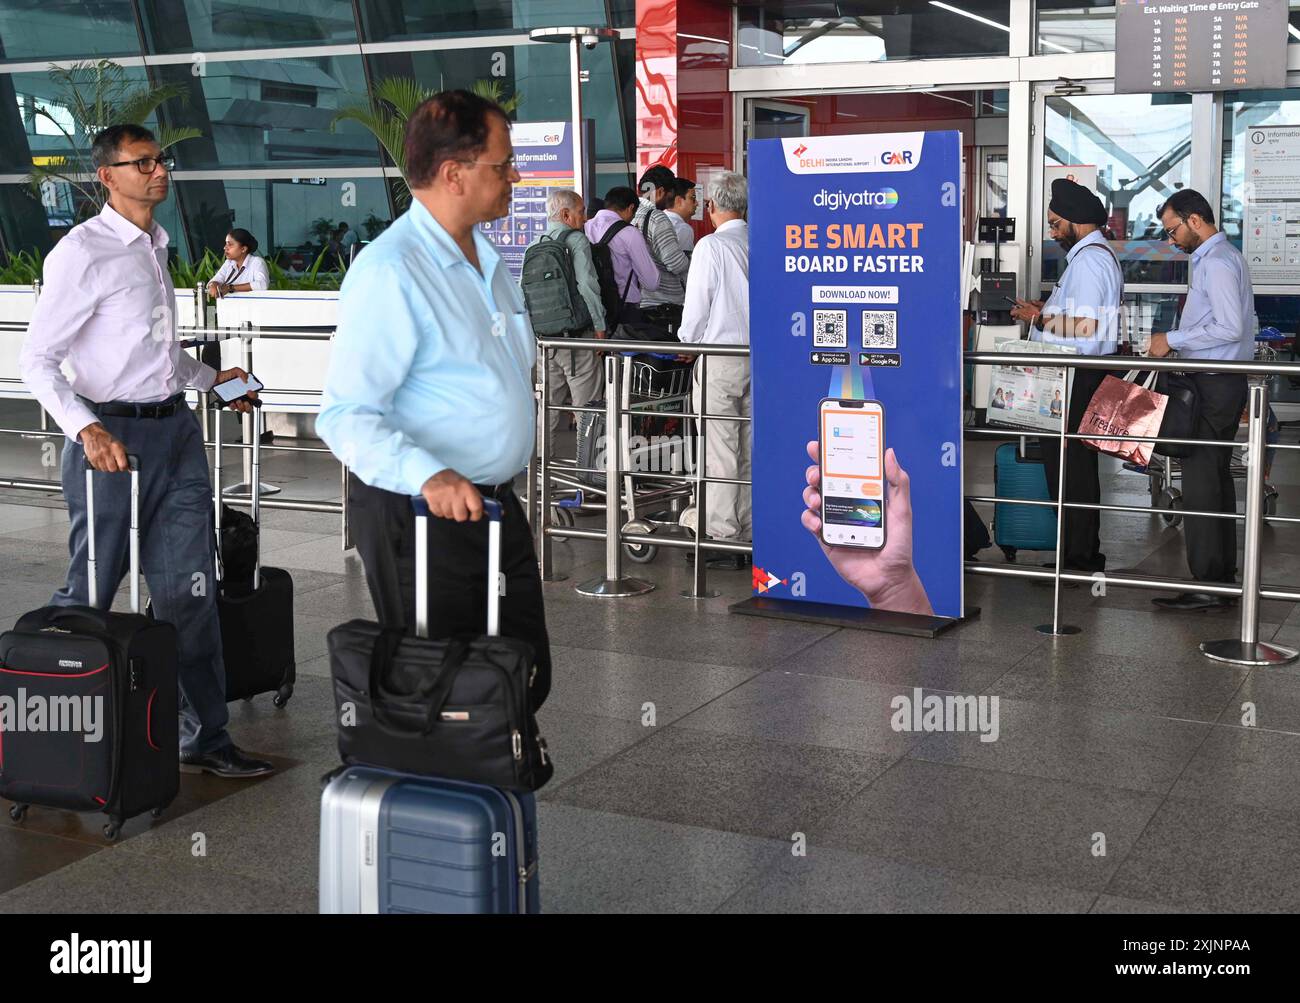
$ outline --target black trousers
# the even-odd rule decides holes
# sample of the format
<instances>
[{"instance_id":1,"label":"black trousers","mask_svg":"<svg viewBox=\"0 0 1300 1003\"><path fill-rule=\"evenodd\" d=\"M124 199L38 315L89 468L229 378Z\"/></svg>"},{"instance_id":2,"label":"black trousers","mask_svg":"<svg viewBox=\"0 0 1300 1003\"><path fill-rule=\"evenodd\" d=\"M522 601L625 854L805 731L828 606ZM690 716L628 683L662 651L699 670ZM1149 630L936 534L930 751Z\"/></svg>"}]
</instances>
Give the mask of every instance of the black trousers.
<instances>
[{"instance_id":1,"label":"black trousers","mask_svg":"<svg viewBox=\"0 0 1300 1003\"><path fill-rule=\"evenodd\" d=\"M408 496L371 487L349 473L349 521L380 623L415 630L415 519ZM451 519L429 518L429 632L431 638L485 634L487 618L488 520L459 523ZM540 577L530 528L519 498L509 489L497 495L503 507L501 559L506 588L501 599L500 629L503 635L529 642L534 648L538 676L533 686L535 709L543 703L551 684L551 661Z\"/></svg>"},{"instance_id":2,"label":"black trousers","mask_svg":"<svg viewBox=\"0 0 1300 1003\"><path fill-rule=\"evenodd\" d=\"M1191 455L1181 461L1183 504L1187 509L1230 513L1236 512L1236 490L1230 471L1231 449L1226 447L1201 446L1192 448ZM1237 568L1237 523L1232 520L1188 516L1183 520L1189 570L1196 580L1217 582L1233 582ZM1197 437L1229 441L1235 438L1248 396L1248 384L1244 374L1194 373L1200 397L1200 421Z\"/></svg>"},{"instance_id":3,"label":"black trousers","mask_svg":"<svg viewBox=\"0 0 1300 1003\"><path fill-rule=\"evenodd\" d=\"M1066 509L1062 534L1063 553L1061 562L1064 568L1090 573L1105 570L1106 559L1100 548L1100 512L1093 510L1070 510ZM1079 440L1069 440L1066 446L1066 502L1100 503L1099 454ZM1104 370L1080 368L1076 370L1071 384L1067 429L1068 433L1077 433L1083 415L1094 393L1108 373ZM1040 443L1044 458L1050 498L1057 501L1060 464L1058 439L1041 439Z\"/></svg>"}]
</instances>

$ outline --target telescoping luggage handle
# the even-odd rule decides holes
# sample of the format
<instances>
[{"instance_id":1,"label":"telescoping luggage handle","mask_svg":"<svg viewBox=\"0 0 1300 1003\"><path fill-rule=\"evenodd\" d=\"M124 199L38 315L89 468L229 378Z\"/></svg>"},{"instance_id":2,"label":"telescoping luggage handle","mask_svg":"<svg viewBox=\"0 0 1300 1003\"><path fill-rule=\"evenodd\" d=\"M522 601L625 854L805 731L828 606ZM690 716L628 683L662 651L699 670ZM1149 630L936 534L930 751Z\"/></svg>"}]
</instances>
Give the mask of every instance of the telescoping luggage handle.
<instances>
[{"instance_id":1,"label":"telescoping luggage handle","mask_svg":"<svg viewBox=\"0 0 1300 1003\"><path fill-rule=\"evenodd\" d=\"M252 440L251 515L255 528L255 561L252 584L255 593L260 586L260 456L262 428L264 421L261 408L254 408ZM216 549L217 557L215 564L217 579L221 580L223 573L221 565L221 539L223 520L223 443L221 415L221 407L215 410L214 471L214 498Z\"/></svg>"},{"instance_id":2,"label":"telescoping luggage handle","mask_svg":"<svg viewBox=\"0 0 1300 1003\"><path fill-rule=\"evenodd\" d=\"M416 567L415 576L416 636L429 637L428 581L428 520L430 513L425 499L420 495L410 499L416 518ZM489 521L488 576L488 615L487 632L490 637L499 634L499 616L500 604L499 583L501 563L501 522L503 510L499 501L484 496L483 501L485 514Z\"/></svg>"},{"instance_id":3,"label":"telescoping luggage handle","mask_svg":"<svg viewBox=\"0 0 1300 1003\"><path fill-rule=\"evenodd\" d=\"M132 612L140 613L139 566L139 457L128 453L127 458L131 480L129 549L130 553L130 591ZM85 473L85 484L87 519L88 587L89 606L94 607L98 605L94 491L93 482L94 468L87 459Z\"/></svg>"}]
</instances>

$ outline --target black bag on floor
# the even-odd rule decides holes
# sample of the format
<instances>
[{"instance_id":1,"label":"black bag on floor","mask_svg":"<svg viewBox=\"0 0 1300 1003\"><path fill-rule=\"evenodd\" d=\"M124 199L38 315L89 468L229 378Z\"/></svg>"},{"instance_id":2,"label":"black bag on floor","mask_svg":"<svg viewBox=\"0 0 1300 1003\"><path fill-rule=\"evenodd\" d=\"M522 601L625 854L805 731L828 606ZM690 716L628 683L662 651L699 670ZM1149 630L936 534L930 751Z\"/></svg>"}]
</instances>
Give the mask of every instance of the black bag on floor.
<instances>
[{"instance_id":1,"label":"black bag on floor","mask_svg":"<svg viewBox=\"0 0 1300 1003\"><path fill-rule=\"evenodd\" d=\"M218 526L220 579L217 595L225 667L227 700L232 702L272 691L274 706L283 707L293 694L296 675L292 578L285 569L260 566L260 478L261 410L256 409L252 442L252 516L239 512L233 525L228 528L225 505L219 506L222 525ZM222 497L222 451L221 414L216 411L214 480L217 497Z\"/></svg>"},{"instance_id":2,"label":"black bag on floor","mask_svg":"<svg viewBox=\"0 0 1300 1003\"><path fill-rule=\"evenodd\" d=\"M346 764L373 766L526 792L540 789L553 775L553 766L535 720L531 688L536 672L533 646L522 640L498 636L501 506L493 499L483 499L489 524L488 636L463 636L434 640L429 638L426 592L416 593L416 636L356 618L333 629L328 638L337 712L339 751ZM427 505L416 498L416 588L428 581Z\"/></svg>"},{"instance_id":3,"label":"black bag on floor","mask_svg":"<svg viewBox=\"0 0 1300 1003\"><path fill-rule=\"evenodd\" d=\"M0 635L0 699L15 709L15 720L5 723L0 743L0 796L13 801L10 817L21 821L28 805L107 813L104 836L115 840L124 821L147 810L159 815L176 796L179 786L178 753L179 741L177 679L178 653L175 627L139 614L138 544L131 548L132 613L97 610L92 470L87 469L90 606L48 606L23 615L12 630ZM138 461L131 457L133 539L138 536Z\"/></svg>"}]
</instances>

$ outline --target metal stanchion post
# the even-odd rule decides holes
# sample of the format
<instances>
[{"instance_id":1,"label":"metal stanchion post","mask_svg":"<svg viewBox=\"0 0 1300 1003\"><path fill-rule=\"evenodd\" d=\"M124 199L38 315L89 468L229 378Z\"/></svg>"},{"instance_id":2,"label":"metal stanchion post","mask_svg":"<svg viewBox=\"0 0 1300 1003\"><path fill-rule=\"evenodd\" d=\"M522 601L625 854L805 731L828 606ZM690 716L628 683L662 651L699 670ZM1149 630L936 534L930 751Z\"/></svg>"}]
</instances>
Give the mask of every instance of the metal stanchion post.
<instances>
[{"instance_id":1,"label":"metal stanchion post","mask_svg":"<svg viewBox=\"0 0 1300 1003\"><path fill-rule=\"evenodd\" d=\"M226 495L247 496L251 495L252 475L252 448L245 448L243 452L243 481L226 489ZM249 373L253 373L252 332L241 336L242 356L242 368ZM242 415L243 443L245 447L251 447L252 436L259 434L252 412ZM282 488L262 481L259 490L259 495L272 495L280 492Z\"/></svg>"},{"instance_id":2,"label":"metal stanchion post","mask_svg":"<svg viewBox=\"0 0 1300 1003\"><path fill-rule=\"evenodd\" d=\"M195 287L195 300L194 325L200 330L195 348L197 358L202 362L203 347L206 343L208 333L206 303L206 288L200 280ZM206 391L198 391L198 408L202 433L205 443L211 438L210 394Z\"/></svg>"},{"instance_id":3,"label":"metal stanchion post","mask_svg":"<svg viewBox=\"0 0 1300 1003\"><path fill-rule=\"evenodd\" d=\"M1259 666L1280 664L1295 660L1300 654L1294 649L1262 642L1258 638L1258 611L1260 580L1261 539L1268 402L1266 385L1253 385L1250 389L1248 412L1248 431L1247 492L1245 512L1245 536L1243 564L1240 637L1202 642L1199 649L1211 659L1238 665Z\"/></svg>"},{"instance_id":4,"label":"metal stanchion post","mask_svg":"<svg viewBox=\"0 0 1300 1003\"><path fill-rule=\"evenodd\" d=\"M530 479L530 493L535 491L537 495L537 521L539 565L540 580L553 582L567 579L567 575L556 573L553 566L553 542L546 529L550 523L551 497L549 434L550 406L549 361L553 349L543 348L541 362L541 384L539 401L538 422L540 431L538 483Z\"/></svg>"},{"instance_id":5,"label":"metal stanchion post","mask_svg":"<svg viewBox=\"0 0 1300 1003\"><path fill-rule=\"evenodd\" d=\"M1053 587L1053 623L1036 626L1038 632L1054 636L1080 634L1080 627L1060 623L1061 578L1063 551L1065 512L1066 459L1069 425L1069 412L1073 378L1066 378L1062 405L1061 436L1058 442L1058 483L1056 515L1057 519Z\"/></svg>"},{"instance_id":6,"label":"metal stanchion post","mask_svg":"<svg viewBox=\"0 0 1300 1003\"><path fill-rule=\"evenodd\" d=\"M696 364L699 368L699 395L696 410L696 430L695 441L698 447L696 454L695 498L696 522L693 551L692 583L690 588L682 590L679 594L684 598L714 598L721 594L715 590L710 590L707 585L707 560L702 553L701 544L707 520L707 486L704 480L706 476L707 452L705 440L705 420L703 416L707 413L707 353L697 356Z\"/></svg>"},{"instance_id":7,"label":"metal stanchion post","mask_svg":"<svg viewBox=\"0 0 1300 1003\"><path fill-rule=\"evenodd\" d=\"M623 577L621 566L622 551L620 538L622 509L619 499L621 489L619 428L621 423L619 394L620 382L620 358L612 353L605 358L606 380L605 467L606 482L605 571L603 576L592 579L577 586L575 591L583 595L605 597L623 597L642 594L652 590L654 585L639 579Z\"/></svg>"},{"instance_id":8,"label":"metal stanchion post","mask_svg":"<svg viewBox=\"0 0 1300 1003\"><path fill-rule=\"evenodd\" d=\"M346 551L352 548L353 544L350 532L349 509L349 488L348 484L349 474L349 467L341 463L341 522L342 550Z\"/></svg>"}]
</instances>

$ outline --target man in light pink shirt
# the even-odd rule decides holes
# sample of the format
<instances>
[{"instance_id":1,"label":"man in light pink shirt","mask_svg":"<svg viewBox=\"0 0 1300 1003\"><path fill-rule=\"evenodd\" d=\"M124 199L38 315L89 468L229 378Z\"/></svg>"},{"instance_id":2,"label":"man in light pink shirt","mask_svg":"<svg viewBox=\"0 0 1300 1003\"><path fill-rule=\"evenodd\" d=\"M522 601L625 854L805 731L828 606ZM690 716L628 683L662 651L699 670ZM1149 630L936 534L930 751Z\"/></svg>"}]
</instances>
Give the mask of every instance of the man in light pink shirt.
<instances>
[{"instance_id":1,"label":"man in light pink shirt","mask_svg":"<svg viewBox=\"0 0 1300 1003\"><path fill-rule=\"evenodd\" d=\"M641 233L630 222L640 204L637 195L629 186L611 188L604 198L605 206L586 223L585 232L593 245L608 244L622 307L617 316L618 326L638 324L642 319L639 305L643 291L657 290L659 283L659 270ZM612 335L615 330L615 318L606 317L606 328Z\"/></svg>"},{"instance_id":2,"label":"man in light pink shirt","mask_svg":"<svg viewBox=\"0 0 1300 1003\"><path fill-rule=\"evenodd\" d=\"M70 230L45 260L42 289L19 360L23 380L69 438L62 452L62 481L71 524L70 565L66 584L52 596L53 606L88 605L86 465L105 474L94 478L98 607L108 609L127 569L130 517L130 479L105 475L128 470L128 455L138 458L140 477L140 560L157 617L177 627L182 771L243 778L272 772L272 764L245 756L229 738L221 633L215 599L213 507L206 452L199 424L183 398L186 385L202 390L245 373L241 368L218 372L185 354L176 336L174 288L167 269L168 234L153 218L154 207L167 198L172 157L164 156L152 133L137 125L106 128L95 137L91 157L110 200L99 215ZM242 400L231 406L246 412L250 405Z\"/></svg>"}]
</instances>

